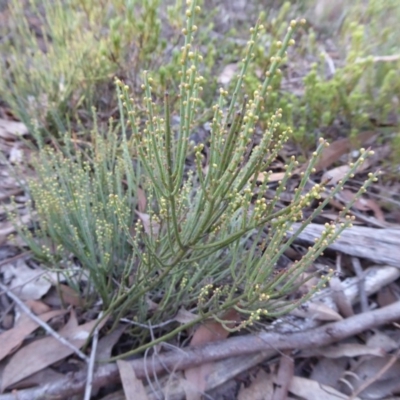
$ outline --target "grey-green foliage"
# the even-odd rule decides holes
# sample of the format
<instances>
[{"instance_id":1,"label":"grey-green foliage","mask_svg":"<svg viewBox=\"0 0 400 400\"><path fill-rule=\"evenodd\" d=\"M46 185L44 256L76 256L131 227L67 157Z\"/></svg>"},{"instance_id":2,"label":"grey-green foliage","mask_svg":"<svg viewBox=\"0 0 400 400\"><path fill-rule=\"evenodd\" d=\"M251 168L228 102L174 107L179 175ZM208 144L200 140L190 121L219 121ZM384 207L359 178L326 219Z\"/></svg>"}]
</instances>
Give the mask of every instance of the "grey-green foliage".
<instances>
[{"instance_id":1,"label":"grey-green foliage","mask_svg":"<svg viewBox=\"0 0 400 400\"><path fill-rule=\"evenodd\" d=\"M265 197L271 166L291 132L290 128L280 129L281 110L277 110L269 119L257 145L252 144L258 128L257 123L272 90L271 81L280 74L279 65L286 56L287 47L293 44L292 36L298 22L292 20L283 40L276 43L277 53L271 58L270 68L250 100L242 95L245 76L254 56L254 49L263 26L258 23L252 30L236 85L231 94L221 88L218 102L214 105L210 141L192 147L189 139L202 112L200 97L205 79L198 73L202 58L192 43L198 28L194 22L199 8L194 0L188 2L186 26L183 30L184 42L180 57L181 63L178 112L180 124L176 131L172 127L169 95L165 95L163 108L153 100L151 73L144 72L143 98L140 102L130 96L130 88L116 79L121 119L116 131L112 129L106 134L94 128L92 143L82 146L69 137L64 155L43 147L37 162L38 180L29 183L38 216L40 244L31 236L25 235L34 252L78 288L82 276L88 277L87 293L95 300L97 295L101 297L104 316L112 315L115 324L122 316L131 316L139 324L151 322L152 326L174 317L181 307L192 310L195 319L159 337L153 344L169 338L197 322L211 317L220 320L227 311L235 309L242 317L235 329L240 329L265 315L274 316L285 314L308 299L330 278L323 275L314 289L301 298L291 301L286 298L308 279L303 273L352 220L346 216L350 203L337 217L345 222L327 224L322 235L303 257L289 268L278 273L275 268L280 256L354 173L368 154L364 151L360 159L351 166L346 177L331 190L326 189L324 183L314 185L310 191L305 188L317 160L326 144L322 139L306 168L301 173L293 156L284 168L284 177L278 184L275 197L269 201ZM287 182L295 174L301 175L291 203L278 208L281 194L285 192ZM71 265L73 255L79 261L81 276ZM308 218L303 218L303 210L317 201ZM148 336L141 336L142 345L133 351L138 352L146 348ZM301 221L301 228L287 236L292 224ZM193 155L195 167L188 169L187 156ZM140 213L135 212L138 195L141 199ZM359 195L376 177L371 175Z\"/></svg>"}]
</instances>

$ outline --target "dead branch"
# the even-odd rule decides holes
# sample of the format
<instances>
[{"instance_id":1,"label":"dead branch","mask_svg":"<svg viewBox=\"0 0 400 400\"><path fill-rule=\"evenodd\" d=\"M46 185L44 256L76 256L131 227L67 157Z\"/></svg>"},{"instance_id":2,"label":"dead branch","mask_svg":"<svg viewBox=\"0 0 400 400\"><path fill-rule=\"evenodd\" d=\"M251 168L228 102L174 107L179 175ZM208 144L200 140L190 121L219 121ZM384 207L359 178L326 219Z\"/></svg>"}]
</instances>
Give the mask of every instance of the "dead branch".
<instances>
[{"instance_id":1,"label":"dead branch","mask_svg":"<svg viewBox=\"0 0 400 400\"><path fill-rule=\"evenodd\" d=\"M206 345L161 354L153 362L151 373L156 374L162 374L166 368L180 370L205 363L241 355L255 353L271 349L280 350L303 349L328 345L362 332L400 319L400 301L377 310L364 313L314 329L290 334L268 333L263 332L257 335L245 335L228 339L223 341L210 343ZM54 397L61 399L84 392L87 377L86 370L58 380L41 385L40 387L18 391L18 396L14 393L0 395L0 400L30 400L34 398L47 398ZM117 364L113 363L99 366L96 370L93 379L93 387L97 388L120 381ZM141 379L145 377L146 365L143 359L130 361L137 377Z\"/></svg>"},{"instance_id":2,"label":"dead branch","mask_svg":"<svg viewBox=\"0 0 400 400\"><path fill-rule=\"evenodd\" d=\"M357 257L370 259L378 263L387 264L400 268L400 229L391 228L379 229L361 226L353 226L352 228L345 230L335 242L329 246L329 249L339 251ZM320 236L324 229L324 225L311 223L301 233L298 238L305 241L314 243L314 239ZM294 233L300 226L300 224L294 224L293 229Z\"/></svg>"},{"instance_id":3,"label":"dead branch","mask_svg":"<svg viewBox=\"0 0 400 400\"><path fill-rule=\"evenodd\" d=\"M274 380L275 386L276 386L273 395L272 400L283 400L287 399L289 387L294 375L294 360L290 356L290 351L286 351L281 357L279 365L278 373Z\"/></svg>"}]
</instances>

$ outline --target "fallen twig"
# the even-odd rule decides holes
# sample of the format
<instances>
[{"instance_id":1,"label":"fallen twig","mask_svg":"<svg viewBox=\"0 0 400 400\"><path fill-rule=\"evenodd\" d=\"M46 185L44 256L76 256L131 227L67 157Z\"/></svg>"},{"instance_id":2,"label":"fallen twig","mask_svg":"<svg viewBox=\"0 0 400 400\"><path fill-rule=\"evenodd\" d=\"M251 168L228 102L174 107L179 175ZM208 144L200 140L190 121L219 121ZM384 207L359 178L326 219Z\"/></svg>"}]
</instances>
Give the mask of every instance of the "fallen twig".
<instances>
[{"instance_id":1,"label":"fallen twig","mask_svg":"<svg viewBox=\"0 0 400 400\"><path fill-rule=\"evenodd\" d=\"M367 380L360 386L355 390L354 390L352 394L347 400L353 400L366 389L372 384L381 378L396 362L399 358L400 354L400 350L399 350L394 354L393 354L388 363L381 368L376 374Z\"/></svg>"},{"instance_id":2,"label":"fallen twig","mask_svg":"<svg viewBox=\"0 0 400 400\"><path fill-rule=\"evenodd\" d=\"M365 279L364 275L365 275L361 265L360 260L356 257L351 257L353 268L359 280L359 286L358 288L359 292L360 304L362 312L367 312L369 308L367 294L365 288Z\"/></svg>"},{"instance_id":3,"label":"fallen twig","mask_svg":"<svg viewBox=\"0 0 400 400\"><path fill-rule=\"evenodd\" d=\"M339 251L356 257L365 258L378 263L387 264L400 268L400 229L391 228L379 229L361 226L355 226L342 232L339 238L333 243L329 245L328 249ZM312 223L304 229L297 238L314 244L315 238L320 237L325 225ZM294 232L301 226L296 222L292 227ZM292 233L288 232L289 236Z\"/></svg>"},{"instance_id":4,"label":"fallen twig","mask_svg":"<svg viewBox=\"0 0 400 400\"><path fill-rule=\"evenodd\" d=\"M364 313L314 329L290 334L268 333L263 332L257 335L244 335L217 342L213 342L205 345L162 354L155 360L151 373L160 374L165 371L165 367L177 370L181 370L201 364L239 355L255 353L270 349L288 350L293 349L305 349L311 347L324 346L365 331L400 319L400 301L377 310ZM61 379L43 384L40 387L18 391L18 400L29 400L36 398L56 397L60 399L84 392L87 375L86 370L73 375L69 375ZM99 388L119 381L119 374L117 365L113 363L99 366L95 371L93 379L93 387ZM146 366L144 360L135 360L130 361L138 379L144 379ZM15 393L0 395L0 400L15 400Z\"/></svg>"},{"instance_id":5,"label":"fallen twig","mask_svg":"<svg viewBox=\"0 0 400 400\"><path fill-rule=\"evenodd\" d=\"M272 400L283 400L287 399L289 387L294 375L294 360L290 356L290 352L286 351L281 357L281 358L277 375L274 380L275 385L275 389L273 395Z\"/></svg>"},{"instance_id":6,"label":"fallen twig","mask_svg":"<svg viewBox=\"0 0 400 400\"><path fill-rule=\"evenodd\" d=\"M98 325L94 331L93 337L91 353L88 365L88 371L86 383L85 390L84 400L90 400L92 391L93 376L95 365L95 361L98 342L99 329ZM98 317L98 320L101 320L103 316L103 312L101 312Z\"/></svg>"},{"instance_id":7,"label":"fallen twig","mask_svg":"<svg viewBox=\"0 0 400 400\"><path fill-rule=\"evenodd\" d=\"M70 349L83 360L87 362L89 361L88 357L82 352L74 346L67 340L51 328L48 324L43 321L38 317L25 305L23 301L18 298L8 287L0 283L0 289L18 305L21 309L24 312L34 321L45 330L48 334L52 336L61 343Z\"/></svg>"},{"instance_id":8,"label":"fallen twig","mask_svg":"<svg viewBox=\"0 0 400 400\"><path fill-rule=\"evenodd\" d=\"M393 54L395 55L379 56L372 57L371 61L375 63L380 62L395 62L399 60L400 60L400 55L398 54ZM366 58L360 58L356 60L356 63L362 63L368 61L368 59Z\"/></svg>"}]
</instances>

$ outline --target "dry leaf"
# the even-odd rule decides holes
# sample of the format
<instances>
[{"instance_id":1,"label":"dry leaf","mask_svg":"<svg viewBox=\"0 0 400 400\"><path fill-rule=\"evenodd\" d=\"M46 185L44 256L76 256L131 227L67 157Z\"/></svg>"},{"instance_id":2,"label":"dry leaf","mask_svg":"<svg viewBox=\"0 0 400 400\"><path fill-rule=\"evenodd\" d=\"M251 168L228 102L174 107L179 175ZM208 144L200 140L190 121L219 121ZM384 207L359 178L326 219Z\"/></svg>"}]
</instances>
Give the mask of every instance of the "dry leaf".
<instances>
[{"instance_id":1,"label":"dry leaf","mask_svg":"<svg viewBox=\"0 0 400 400\"><path fill-rule=\"evenodd\" d=\"M337 167L328 171L324 173L321 179L322 182L328 182L329 185L335 185L344 178L349 171L351 166L347 165L343 165L338 167Z\"/></svg>"},{"instance_id":2,"label":"dry leaf","mask_svg":"<svg viewBox=\"0 0 400 400\"><path fill-rule=\"evenodd\" d=\"M121 360L117 360L117 364L119 371L124 391L126 400L147 400L148 398L142 381L137 378L133 369L130 363L126 361Z\"/></svg>"},{"instance_id":3,"label":"dry leaf","mask_svg":"<svg viewBox=\"0 0 400 400\"><path fill-rule=\"evenodd\" d=\"M45 297L43 299L44 302L54 307L61 307L65 305L71 305L75 307L82 307L84 300L84 298L72 288L66 285L62 284L58 284L58 291L56 287L52 287Z\"/></svg>"},{"instance_id":4,"label":"dry leaf","mask_svg":"<svg viewBox=\"0 0 400 400\"><path fill-rule=\"evenodd\" d=\"M199 317L196 316L196 315L188 311L182 307L182 308L179 309L175 317L174 316L174 320L183 324L189 323Z\"/></svg>"},{"instance_id":5,"label":"dry leaf","mask_svg":"<svg viewBox=\"0 0 400 400\"><path fill-rule=\"evenodd\" d=\"M373 336L372 336L367 340L366 344L371 347L378 347L382 348L385 352L390 352L399 348L400 344L389 336L380 331L376 331Z\"/></svg>"},{"instance_id":6,"label":"dry leaf","mask_svg":"<svg viewBox=\"0 0 400 400\"><path fill-rule=\"evenodd\" d=\"M55 281L57 278L57 273L51 273L42 269L38 268L33 269L28 267L23 259L18 259L16 268L13 264L8 264L2 268L2 273L3 271L5 281L7 282L11 281L10 288L22 301L34 299L35 300L39 299L47 293L52 285L51 280Z\"/></svg>"},{"instance_id":7,"label":"dry leaf","mask_svg":"<svg viewBox=\"0 0 400 400\"><path fill-rule=\"evenodd\" d=\"M2 225L0 228L0 244L1 244L6 241L6 237L11 234L15 232L15 226L10 222L5 222L7 223L2 223ZM29 213L28 214L22 215L20 219L21 220L21 224L26 225L30 223L31 221L32 215L33 214Z\"/></svg>"},{"instance_id":8,"label":"dry leaf","mask_svg":"<svg viewBox=\"0 0 400 400\"><path fill-rule=\"evenodd\" d=\"M344 288L338 276L333 276L329 281L329 285L332 291L332 298L334 302L337 307L340 314L344 317L349 317L354 315L353 307L350 301L344 292Z\"/></svg>"},{"instance_id":9,"label":"dry leaf","mask_svg":"<svg viewBox=\"0 0 400 400\"><path fill-rule=\"evenodd\" d=\"M338 390L340 386L339 381L343 375L348 365L349 360L345 358L339 358L333 359L321 357L318 361L314 366L311 373L310 378L311 379L325 385L331 386Z\"/></svg>"},{"instance_id":10,"label":"dry leaf","mask_svg":"<svg viewBox=\"0 0 400 400\"><path fill-rule=\"evenodd\" d=\"M109 334L101 338L98 343L96 355L96 361L104 361L108 360L111 356L113 347L118 341L127 328L127 325L120 325Z\"/></svg>"},{"instance_id":11,"label":"dry leaf","mask_svg":"<svg viewBox=\"0 0 400 400\"><path fill-rule=\"evenodd\" d=\"M237 398L239 400L270 400L273 395L273 388L274 390L272 375L267 373L261 368L255 379L251 382L250 386L246 388L242 385Z\"/></svg>"},{"instance_id":12,"label":"dry leaf","mask_svg":"<svg viewBox=\"0 0 400 400\"><path fill-rule=\"evenodd\" d=\"M393 355L384 357L371 359L370 357L367 358L362 362L356 365L355 369L345 374L345 380L349 381L355 391L368 380L374 378L374 382L370 385L361 393L364 400L365 399L383 399L399 390L400 362L398 359L385 373L380 373L381 369L386 366L389 362L393 361Z\"/></svg>"},{"instance_id":13,"label":"dry leaf","mask_svg":"<svg viewBox=\"0 0 400 400\"><path fill-rule=\"evenodd\" d=\"M29 300L25 302L25 303L34 314L39 315L52 310L51 309L47 304L46 305L43 301L33 300Z\"/></svg>"},{"instance_id":14,"label":"dry leaf","mask_svg":"<svg viewBox=\"0 0 400 400\"><path fill-rule=\"evenodd\" d=\"M47 336L30 343L26 346L22 348L15 354L11 357L3 372L2 386L1 391L21 380L26 378L39 371L67 357L73 353L73 350L59 342L58 340L51 336ZM78 326L75 313L71 311L71 316L68 322L58 333L66 339L73 345L78 348L82 347L86 343L90 333L98 321L94 320ZM99 329L104 325L107 319L105 318L99 325Z\"/></svg>"},{"instance_id":15,"label":"dry leaf","mask_svg":"<svg viewBox=\"0 0 400 400\"><path fill-rule=\"evenodd\" d=\"M213 363L205 363L205 364L185 370L185 376L188 383L185 387L186 395L188 400L200 399L201 395L207 388L207 378L212 370ZM204 321L195 332L190 343L191 347L224 339L229 335L229 333L222 324L214 320ZM221 319L223 320L236 322L240 321L240 316L234 309L230 309Z\"/></svg>"},{"instance_id":16,"label":"dry leaf","mask_svg":"<svg viewBox=\"0 0 400 400\"><path fill-rule=\"evenodd\" d=\"M146 211L147 201L145 191L139 187L137 188L138 206L138 210L140 213L144 213Z\"/></svg>"},{"instance_id":17,"label":"dry leaf","mask_svg":"<svg viewBox=\"0 0 400 400\"><path fill-rule=\"evenodd\" d=\"M288 391L289 385L294 375L294 360L290 356L291 351L284 351L279 363L279 368L277 373L274 378L275 388L272 400L286 400L288 395Z\"/></svg>"},{"instance_id":18,"label":"dry leaf","mask_svg":"<svg viewBox=\"0 0 400 400\"><path fill-rule=\"evenodd\" d=\"M391 304L395 303L398 299L397 289L397 285L395 284L390 284L380 289L377 294L377 302L380 307L384 307Z\"/></svg>"},{"instance_id":19,"label":"dry leaf","mask_svg":"<svg viewBox=\"0 0 400 400\"><path fill-rule=\"evenodd\" d=\"M341 315L331 308L326 305L322 303L308 302L302 306L292 311L291 314L302 318L307 318L319 320L324 321L338 321L343 319Z\"/></svg>"},{"instance_id":20,"label":"dry leaf","mask_svg":"<svg viewBox=\"0 0 400 400\"><path fill-rule=\"evenodd\" d=\"M228 85L235 76L238 70L239 63L232 63L227 65L226 65L221 73L218 78L218 83L222 84L223 85Z\"/></svg>"},{"instance_id":21,"label":"dry leaf","mask_svg":"<svg viewBox=\"0 0 400 400\"><path fill-rule=\"evenodd\" d=\"M360 211L373 211L376 219L382 222L386 222L384 214L381 209L379 205L372 199L367 199L362 197L355 201L353 207ZM338 198L344 202L347 203L351 202L355 198L355 194L349 190L345 189L338 194Z\"/></svg>"},{"instance_id":22,"label":"dry leaf","mask_svg":"<svg viewBox=\"0 0 400 400\"><path fill-rule=\"evenodd\" d=\"M36 330L39 326L35 321L30 318L27 314L23 313L17 322L15 327L0 334L0 360L1 360L8 355L20 345L26 337ZM43 321L46 322L55 317L65 314L68 311L64 310L52 310L37 316Z\"/></svg>"},{"instance_id":23,"label":"dry leaf","mask_svg":"<svg viewBox=\"0 0 400 400\"><path fill-rule=\"evenodd\" d=\"M21 389L48 384L48 382L56 381L61 379L65 377L64 374L57 372L52 368L48 367L24 379L13 385L11 385L10 390Z\"/></svg>"},{"instance_id":24,"label":"dry leaf","mask_svg":"<svg viewBox=\"0 0 400 400\"><path fill-rule=\"evenodd\" d=\"M343 155L347 153L350 149L350 142L349 138L342 138L344 139L339 139L333 142L327 147L324 148L320 157L315 166L316 171L318 172L322 170L327 168L337 161Z\"/></svg>"},{"instance_id":25,"label":"dry leaf","mask_svg":"<svg viewBox=\"0 0 400 400\"><path fill-rule=\"evenodd\" d=\"M259 173L257 177L257 182L264 182L265 179L268 178L268 182L277 182L282 181L286 174L285 172L279 172L270 174L266 174L263 172L261 173Z\"/></svg>"},{"instance_id":26,"label":"dry leaf","mask_svg":"<svg viewBox=\"0 0 400 400\"><path fill-rule=\"evenodd\" d=\"M0 119L0 137L5 139L8 140L12 140L25 135L28 134L28 129L24 123L9 120L1 119Z\"/></svg>"},{"instance_id":27,"label":"dry leaf","mask_svg":"<svg viewBox=\"0 0 400 400\"><path fill-rule=\"evenodd\" d=\"M309 400L335 400L346 399L349 397L344 394L329 386L321 384L313 380L308 379L296 376L294 376L290 384L289 389L290 392L302 398ZM354 400L361 400L357 396Z\"/></svg>"},{"instance_id":28,"label":"dry leaf","mask_svg":"<svg viewBox=\"0 0 400 400\"><path fill-rule=\"evenodd\" d=\"M320 157L318 161L315 166L316 171L318 172L329 167L335 162L343 155L350 151L352 147L352 141L348 138L342 138L344 139L339 139L333 142L327 147L324 148ZM376 133L369 131L363 132L358 135L357 139L360 143L364 143L373 137Z\"/></svg>"},{"instance_id":29,"label":"dry leaf","mask_svg":"<svg viewBox=\"0 0 400 400\"><path fill-rule=\"evenodd\" d=\"M159 308L159 304L151 300L149 295L147 293L146 295L146 303L149 311L153 311L158 309Z\"/></svg>"},{"instance_id":30,"label":"dry leaf","mask_svg":"<svg viewBox=\"0 0 400 400\"><path fill-rule=\"evenodd\" d=\"M83 303L83 299L80 294L75 291L74 289L69 286L63 284L59 284L59 290L62 300L65 304L71 305L77 307L81 307Z\"/></svg>"},{"instance_id":31,"label":"dry leaf","mask_svg":"<svg viewBox=\"0 0 400 400\"><path fill-rule=\"evenodd\" d=\"M9 162L12 164L20 164L24 159L24 153L23 149L21 149L19 145L16 145L12 147L9 154Z\"/></svg>"},{"instance_id":32,"label":"dry leaf","mask_svg":"<svg viewBox=\"0 0 400 400\"><path fill-rule=\"evenodd\" d=\"M143 225L144 230L146 234L150 235L153 234L154 236L158 236L160 228L159 224L154 221L151 221L150 216L149 214L144 213L137 211L135 211L136 213L139 217Z\"/></svg>"}]
</instances>

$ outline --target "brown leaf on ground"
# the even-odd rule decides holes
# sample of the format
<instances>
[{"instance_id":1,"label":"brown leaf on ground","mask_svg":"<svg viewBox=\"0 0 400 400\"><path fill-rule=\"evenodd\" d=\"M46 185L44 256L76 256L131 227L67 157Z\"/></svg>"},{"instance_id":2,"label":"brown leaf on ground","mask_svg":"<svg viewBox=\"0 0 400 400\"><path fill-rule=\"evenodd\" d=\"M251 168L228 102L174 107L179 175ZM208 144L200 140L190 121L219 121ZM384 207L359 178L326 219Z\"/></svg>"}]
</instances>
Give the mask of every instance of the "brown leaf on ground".
<instances>
[{"instance_id":1,"label":"brown leaf on ground","mask_svg":"<svg viewBox=\"0 0 400 400\"><path fill-rule=\"evenodd\" d=\"M292 380L290 384L289 391L294 394L302 398L309 400L334 400L347 399L348 396L327 385L323 385L313 380L301 377L295 376ZM354 400L361 400L358 397Z\"/></svg>"},{"instance_id":2,"label":"brown leaf on ground","mask_svg":"<svg viewBox=\"0 0 400 400\"><path fill-rule=\"evenodd\" d=\"M278 172L270 174L267 174L263 172L261 173L259 173L257 177L257 182L261 182L262 183L267 177L268 181L269 182L275 182L283 180L286 174L285 172Z\"/></svg>"},{"instance_id":3,"label":"brown leaf on ground","mask_svg":"<svg viewBox=\"0 0 400 400\"><path fill-rule=\"evenodd\" d=\"M127 328L127 325L120 325L109 334L101 338L98 343L96 355L96 361L103 362L107 361L111 356L113 347L118 341Z\"/></svg>"},{"instance_id":4,"label":"brown leaf on ground","mask_svg":"<svg viewBox=\"0 0 400 400\"><path fill-rule=\"evenodd\" d=\"M328 182L329 185L335 185L344 178L349 171L351 166L347 165L343 165L338 167L337 167L327 171L324 173L321 179L322 182Z\"/></svg>"},{"instance_id":5,"label":"brown leaf on ground","mask_svg":"<svg viewBox=\"0 0 400 400\"><path fill-rule=\"evenodd\" d=\"M27 128L26 125L21 122L13 121L12 120L0 119L0 137L7 140L14 140L19 137L23 136L29 133Z\"/></svg>"},{"instance_id":6,"label":"brown leaf on ground","mask_svg":"<svg viewBox=\"0 0 400 400\"><path fill-rule=\"evenodd\" d=\"M367 355L371 355L375 356L382 357L386 355L386 351L378 346L367 345L356 343L340 343L342 344L335 345L312 349L307 350L301 352L302 356L307 357L323 356L329 358L356 357Z\"/></svg>"},{"instance_id":7,"label":"brown leaf on ground","mask_svg":"<svg viewBox=\"0 0 400 400\"><path fill-rule=\"evenodd\" d=\"M372 211L374 214L376 219L382 222L386 222L384 214L379 205L372 199L367 199L362 197L355 201L353 207L360 211ZM343 202L348 203L352 201L355 197L355 193L351 192L350 190L344 189L337 195Z\"/></svg>"},{"instance_id":8,"label":"brown leaf on ground","mask_svg":"<svg viewBox=\"0 0 400 400\"><path fill-rule=\"evenodd\" d=\"M350 151L353 146L354 141L349 138L343 138L333 142L327 147L323 150L319 160L318 161L315 166L316 171L318 172L329 167L339 159L343 155ZM375 132L369 131L360 133L357 137L357 139L360 143L364 143L370 139L375 135Z\"/></svg>"},{"instance_id":9,"label":"brown leaf on ground","mask_svg":"<svg viewBox=\"0 0 400 400\"><path fill-rule=\"evenodd\" d=\"M368 346L373 347L381 347L384 351L389 352L396 350L400 347L400 343L399 343L386 334L379 330L376 330L374 334L370 337L368 339L366 343Z\"/></svg>"},{"instance_id":10,"label":"brown leaf on ground","mask_svg":"<svg viewBox=\"0 0 400 400\"><path fill-rule=\"evenodd\" d=\"M128 361L118 360L117 363L122 383L125 395L126 400L147 400L148 398L142 380L137 379L134 371L131 365Z\"/></svg>"},{"instance_id":11,"label":"brown leaf on ground","mask_svg":"<svg viewBox=\"0 0 400 400\"><path fill-rule=\"evenodd\" d=\"M10 288L21 300L38 300L48 292L52 285L51 280L57 280L57 273L51 273L40 268L30 268L23 259L19 259L14 267L12 263L3 266L2 270L6 283L11 281Z\"/></svg>"},{"instance_id":12,"label":"brown leaf on ground","mask_svg":"<svg viewBox=\"0 0 400 400\"><path fill-rule=\"evenodd\" d=\"M29 300L25 303L33 313L37 315L43 314L43 313L51 311L51 307L50 307L42 301L34 300Z\"/></svg>"},{"instance_id":13,"label":"brown leaf on ground","mask_svg":"<svg viewBox=\"0 0 400 400\"><path fill-rule=\"evenodd\" d=\"M51 336L46 337L33 341L13 355L4 369L1 390L2 391L11 385L67 357L73 353L73 350L59 342L58 340ZM97 320L91 321L81 325L78 324L75 313L71 312L70 318L68 322L58 333L70 342L74 346L78 348L82 347L88 338L90 333L96 324ZM105 318L98 328L102 328L106 320Z\"/></svg>"},{"instance_id":14,"label":"brown leaf on ground","mask_svg":"<svg viewBox=\"0 0 400 400\"><path fill-rule=\"evenodd\" d=\"M43 299L47 304L54 306L60 306L71 305L75 307L81 307L84 303L84 298L72 288L64 284L58 284L58 291L56 287L51 288L49 292Z\"/></svg>"},{"instance_id":15,"label":"brown leaf on ground","mask_svg":"<svg viewBox=\"0 0 400 400\"><path fill-rule=\"evenodd\" d=\"M13 390L19 389L23 389L29 387L39 386L47 384L49 382L55 381L63 378L63 374L55 371L55 370L49 367L38 372L33 374L25 379L22 380L13 385L9 388Z\"/></svg>"},{"instance_id":16,"label":"brown leaf on ground","mask_svg":"<svg viewBox=\"0 0 400 400\"><path fill-rule=\"evenodd\" d=\"M290 383L293 378L294 374L294 360L290 356L290 351L285 351L282 355L280 360L278 372L275 378L274 377L275 389L273 395L272 400L286 400L288 395L288 390Z\"/></svg>"},{"instance_id":17,"label":"brown leaf on ground","mask_svg":"<svg viewBox=\"0 0 400 400\"><path fill-rule=\"evenodd\" d=\"M2 223L2 224L1 228L0 226L0 245L6 242L7 240L7 236L15 232L15 227L12 223L7 221L8 222ZM21 224L27 224L31 222L32 216L32 215L28 213L29 214L22 215L20 219L21 219Z\"/></svg>"},{"instance_id":18,"label":"brown leaf on ground","mask_svg":"<svg viewBox=\"0 0 400 400\"><path fill-rule=\"evenodd\" d=\"M145 191L139 187L137 189L137 194L138 200L137 198L138 204L138 211L141 213L145 213L147 204L147 201Z\"/></svg>"},{"instance_id":19,"label":"brown leaf on ground","mask_svg":"<svg viewBox=\"0 0 400 400\"><path fill-rule=\"evenodd\" d=\"M369 381L370 383L361 393L363 399L382 399L399 391L400 387L399 377L400 375L400 360L394 360L395 355L388 356L380 358L366 358L360 363L356 364L355 368L345 374L344 378L351 386L353 391L363 387L364 384ZM386 371L385 366L390 366Z\"/></svg>"},{"instance_id":20,"label":"brown leaf on ground","mask_svg":"<svg viewBox=\"0 0 400 400\"><path fill-rule=\"evenodd\" d=\"M397 301L398 301L399 291L400 293L399 288L397 284L393 283L392 283L382 288L381 288L377 294L377 302L381 308L382 307L392 304Z\"/></svg>"},{"instance_id":21,"label":"brown leaf on ground","mask_svg":"<svg viewBox=\"0 0 400 400\"><path fill-rule=\"evenodd\" d=\"M145 233L149 235L153 234L154 236L158 236L160 228L159 224L154 221L155 220L152 221L149 214L144 213L137 211L135 211L142 223Z\"/></svg>"},{"instance_id":22,"label":"brown leaf on ground","mask_svg":"<svg viewBox=\"0 0 400 400\"><path fill-rule=\"evenodd\" d=\"M333 276L329 281L329 285L332 292L332 298L334 302L337 307L340 314L344 317L349 317L355 314L352 305L350 301L344 292L344 287L341 281L338 276Z\"/></svg>"},{"instance_id":23,"label":"brown leaf on ground","mask_svg":"<svg viewBox=\"0 0 400 400\"><path fill-rule=\"evenodd\" d=\"M238 71L239 65L238 63L230 63L232 64L227 64L222 71L218 78L218 83L222 84L223 85L228 85L231 81L236 75Z\"/></svg>"},{"instance_id":24,"label":"brown leaf on ground","mask_svg":"<svg viewBox=\"0 0 400 400\"><path fill-rule=\"evenodd\" d=\"M309 378L320 383L321 384L330 386L336 389L340 388L339 380L343 375L346 369L349 362L348 358L336 358L334 359L321 357L313 366L311 374Z\"/></svg>"},{"instance_id":25,"label":"brown leaf on ground","mask_svg":"<svg viewBox=\"0 0 400 400\"><path fill-rule=\"evenodd\" d=\"M207 384L207 377L211 371L214 363L205 363L205 364L185 370L185 376L187 383L185 386L186 395L188 400L200 399L202 393L206 390ZM221 340L225 339L229 334L229 333L222 324L214 320L204 321L195 332L190 343L190 346L194 346ZM225 321L232 321L232 325L236 322L240 321L240 315L233 309L230 309L221 319Z\"/></svg>"},{"instance_id":26,"label":"brown leaf on ground","mask_svg":"<svg viewBox=\"0 0 400 400\"><path fill-rule=\"evenodd\" d=\"M197 317L196 315L185 309L181 307L174 318L176 321L183 324L188 323L196 319Z\"/></svg>"},{"instance_id":27,"label":"brown leaf on ground","mask_svg":"<svg viewBox=\"0 0 400 400\"><path fill-rule=\"evenodd\" d=\"M326 305L322 303L308 302L302 307L300 307L292 311L291 314L299 317L306 318L314 319L324 321L338 321L343 319L341 315L331 308Z\"/></svg>"},{"instance_id":28,"label":"brown leaf on ground","mask_svg":"<svg viewBox=\"0 0 400 400\"><path fill-rule=\"evenodd\" d=\"M23 313L17 322L15 327L0 334L0 361L14 350L22 343L24 339L37 329L40 326L27 315ZM46 322L55 317L65 314L68 311L64 310L53 310L38 315L42 321Z\"/></svg>"},{"instance_id":29,"label":"brown leaf on ground","mask_svg":"<svg viewBox=\"0 0 400 400\"><path fill-rule=\"evenodd\" d=\"M268 400L272 398L273 392L273 379L271 374L267 374L263 369L260 369L255 379L251 382L250 386L246 388L242 386L238 394L237 400Z\"/></svg>"}]
</instances>

